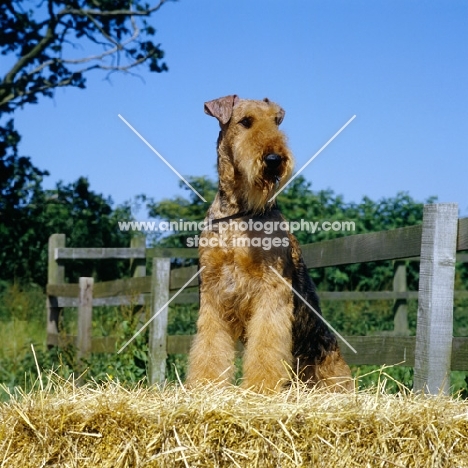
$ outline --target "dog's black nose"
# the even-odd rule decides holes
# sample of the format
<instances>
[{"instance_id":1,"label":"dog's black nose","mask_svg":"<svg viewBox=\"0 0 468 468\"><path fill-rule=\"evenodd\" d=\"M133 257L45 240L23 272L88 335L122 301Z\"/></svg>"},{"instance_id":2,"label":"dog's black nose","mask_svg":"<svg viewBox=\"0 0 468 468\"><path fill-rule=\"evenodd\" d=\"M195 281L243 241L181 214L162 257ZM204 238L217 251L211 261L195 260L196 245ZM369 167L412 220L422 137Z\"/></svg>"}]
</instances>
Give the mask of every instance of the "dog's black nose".
<instances>
[{"instance_id":1,"label":"dog's black nose","mask_svg":"<svg viewBox=\"0 0 468 468\"><path fill-rule=\"evenodd\" d=\"M264 160L268 169L277 169L280 164L282 160L281 156L280 156L276 154L270 154L266 156L265 155Z\"/></svg>"}]
</instances>

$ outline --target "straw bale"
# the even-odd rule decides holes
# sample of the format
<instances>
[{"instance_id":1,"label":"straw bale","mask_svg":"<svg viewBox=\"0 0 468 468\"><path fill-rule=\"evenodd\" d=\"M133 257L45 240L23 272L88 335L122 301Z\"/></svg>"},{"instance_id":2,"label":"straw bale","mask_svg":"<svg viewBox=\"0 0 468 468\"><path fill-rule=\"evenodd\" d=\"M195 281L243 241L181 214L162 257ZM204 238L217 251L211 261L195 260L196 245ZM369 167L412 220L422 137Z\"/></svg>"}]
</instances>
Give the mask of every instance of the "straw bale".
<instances>
[{"instance_id":1,"label":"straw bale","mask_svg":"<svg viewBox=\"0 0 468 468\"><path fill-rule=\"evenodd\" d=\"M257 467L261 468L278 467L468 467L468 405L466 401L440 396L415 395L409 392L393 395L387 394L380 388L354 394L331 394L308 390L295 385L283 393L268 396L260 395L235 387L210 386L189 390L177 385L149 389L141 386L129 390L115 382L77 387L71 382L52 378L47 386L27 394L12 395L10 400L0 406L0 467L71 467Z\"/></svg>"}]
</instances>

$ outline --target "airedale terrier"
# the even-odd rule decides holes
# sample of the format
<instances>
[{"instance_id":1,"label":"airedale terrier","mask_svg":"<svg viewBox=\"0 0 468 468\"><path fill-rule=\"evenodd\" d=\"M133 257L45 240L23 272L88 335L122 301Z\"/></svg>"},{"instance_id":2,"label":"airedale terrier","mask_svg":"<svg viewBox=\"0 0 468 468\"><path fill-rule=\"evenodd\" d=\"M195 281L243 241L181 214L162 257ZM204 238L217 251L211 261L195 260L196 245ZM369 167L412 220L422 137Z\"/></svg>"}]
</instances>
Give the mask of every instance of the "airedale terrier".
<instances>
[{"instance_id":1,"label":"airedale terrier","mask_svg":"<svg viewBox=\"0 0 468 468\"><path fill-rule=\"evenodd\" d=\"M206 227L201 234L199 247L200 277L200 309L196 335L189 358L188 386L208 380L229 382L233 377L236 340L240 339L245 345L243 360L243 386L258 391L278 390L290 380L292 372L298 372L299 378L311 386L325 386L335 390L353 388L350 370L341 355L336 338L323 321L293 293L291 286L317 311L321 314L315 286L309 276L296 238L289 232L285 220L276 205L276 200L269 201L276 191L284 185L292 174L293 157L286 144L286 137L278 128L286 114L282 108L267 99L262 101L244 100L232 95L205 103L205 113L218 119L221 129L217 143L218 156L219 190L207 214Z\"/></svg>"}]
</instances>

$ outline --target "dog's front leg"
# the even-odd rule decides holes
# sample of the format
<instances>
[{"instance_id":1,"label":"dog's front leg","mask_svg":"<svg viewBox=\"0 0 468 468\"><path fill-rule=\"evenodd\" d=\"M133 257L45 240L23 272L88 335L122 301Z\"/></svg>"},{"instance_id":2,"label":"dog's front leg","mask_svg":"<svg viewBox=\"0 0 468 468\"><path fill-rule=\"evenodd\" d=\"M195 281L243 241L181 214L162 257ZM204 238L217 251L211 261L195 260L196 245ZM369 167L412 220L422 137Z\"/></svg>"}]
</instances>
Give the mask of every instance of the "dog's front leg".
<instances>
[{"instance_id":1,"label":"dog's front leg","mask_svg":"<svg viewBox=\"0 0 468 468\"><path fill-rule=\"evenodd\" d=\"M292 332L293 300L291 291L287 285L278 282L276 277L272 277L273 287L266 281L253 300L252 315L247 325L247 339L244 357L244 380L242 386L253 390L266 392L280 389L290 379L289 370L292 360Z\"/></svg>"},{"instance_id":2,"label":"dog's front leg","mask_svg":"<svg viewBox=\"0 0 468 468\"><path fill-rule=\"evenodd\" d=\"M225 381L226 383L232 380L234 372L235 342L236 337L233 336L233 331L227 322L222 318L222 314L216 296L207 292L206 294L202 289L201 293L199 317L197 323L197 333L192 346L189 357L189 368L187 380L187 385L192 386L198 382L202 382L207 380L220 382Z\"/></svg>"}]
</instances>

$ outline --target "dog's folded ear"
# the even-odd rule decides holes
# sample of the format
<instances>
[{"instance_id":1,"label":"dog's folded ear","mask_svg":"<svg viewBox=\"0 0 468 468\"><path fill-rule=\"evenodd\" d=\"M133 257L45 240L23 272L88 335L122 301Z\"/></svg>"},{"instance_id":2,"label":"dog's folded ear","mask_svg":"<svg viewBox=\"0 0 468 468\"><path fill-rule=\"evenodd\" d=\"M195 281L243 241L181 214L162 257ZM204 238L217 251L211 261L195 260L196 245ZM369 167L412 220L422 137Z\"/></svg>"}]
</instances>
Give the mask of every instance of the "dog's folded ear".
<instances>
[{"instance_id":1,"label":"dog's folded ear","mask_svg":"<svg viewBox=\"0 0 468 468\"><path fill-rule=\"evenodd\" d=\"M279 126L282 122L284 118L285 114L285 111L281 107L276 104L272 103L268 98L265 98L262 100L266 103L270 105L271 104L275 105L278 109L278 113L276 117L276 124Z\"/></svg>"},{"instance_id":2,"label":"dog's folded ear","mask_svg":"<svg viewBox=\"0 0 468 468\"><path fill-rule=\"evenodd\" d=\"M283 120L285 115L285 111L280 107L279 106L279 111L277 115L276 120L278 127L282 122Z\"/></svg>"},{"instance_id":3,"label":"dog's folded ear","mask_svg":"<svg viewBox=\"0 0 468 468\"><path fill-rule=\"evenodd\" d=\"M204 103L204 109L205 113L218 119L218 120L222 126L228 123L231 117L233 108L235 104L239 101L238 95L230 95L223 97Z\"/></svg>"}]
</instances>

